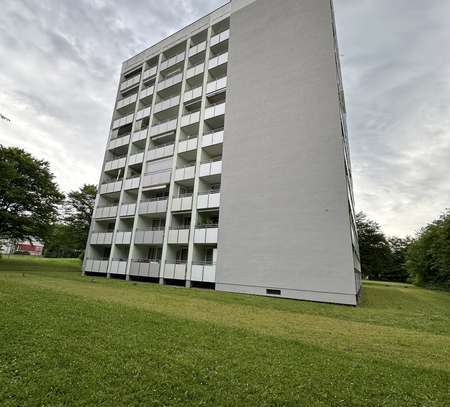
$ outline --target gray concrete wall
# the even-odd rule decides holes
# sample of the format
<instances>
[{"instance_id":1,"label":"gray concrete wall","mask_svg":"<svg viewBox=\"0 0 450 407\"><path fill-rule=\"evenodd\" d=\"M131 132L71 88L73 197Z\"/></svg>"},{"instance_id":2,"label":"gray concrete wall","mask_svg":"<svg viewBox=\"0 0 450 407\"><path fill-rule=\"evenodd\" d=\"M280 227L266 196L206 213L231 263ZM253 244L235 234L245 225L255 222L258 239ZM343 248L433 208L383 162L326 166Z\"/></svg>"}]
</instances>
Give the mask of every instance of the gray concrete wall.
<instances>
[{"instance_id":1,"label":"gray concrete wall","mask_svg":"<svg viewBox=\"0 0 450 407\"><path fill-rule=\"evenodd\" d=\"M265 294L265 288L279 288L286 297L355 304L356 295L340 120L330 2L326 0L258 0L251 2L236 0L239 7L232 8L230 48L222 182L222 194L216 288L220 290Z\"/></svg>"}]
</instances>

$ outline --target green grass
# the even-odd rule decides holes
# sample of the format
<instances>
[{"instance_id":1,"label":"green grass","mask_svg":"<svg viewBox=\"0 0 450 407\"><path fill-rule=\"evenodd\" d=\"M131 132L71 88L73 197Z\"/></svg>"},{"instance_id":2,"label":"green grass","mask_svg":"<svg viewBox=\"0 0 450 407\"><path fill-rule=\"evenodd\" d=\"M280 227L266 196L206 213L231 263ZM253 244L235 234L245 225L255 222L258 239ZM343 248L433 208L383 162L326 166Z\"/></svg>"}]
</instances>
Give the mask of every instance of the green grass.
<instances>
[{"instance_id":1,"label":"green grass","mask_svg":"<svg viewBox=\"0 0 450 407\"><path fill-rule=\"evenodd\" d=\"M450 293L422 289L403 284L365 283L362 305L356 308L171 287L80 276L80 263L76 260L55 260L11 257L0 259L0 406L57 406L68 405L139 406L401 406L450 406Z\"/></svg>"}]
</instances>

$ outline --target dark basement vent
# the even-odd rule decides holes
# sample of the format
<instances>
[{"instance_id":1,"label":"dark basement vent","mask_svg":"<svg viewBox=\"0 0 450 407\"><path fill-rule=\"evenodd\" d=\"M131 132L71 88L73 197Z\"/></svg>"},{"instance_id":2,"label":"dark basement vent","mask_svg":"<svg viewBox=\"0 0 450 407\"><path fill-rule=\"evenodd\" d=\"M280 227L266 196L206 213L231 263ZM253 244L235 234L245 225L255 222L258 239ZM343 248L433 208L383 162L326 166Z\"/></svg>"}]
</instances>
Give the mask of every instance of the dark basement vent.
<instances>
[{"instance_id":1,"label":"dark basement vent","mask_svg":"<svg viewBox=\"0 0 450 407\"><path fill-rule=\"evenodd\" d=\"M277 289L266 289L266 294L269 295L281 295L281 290Z\"/></svg>"}]
</instances>

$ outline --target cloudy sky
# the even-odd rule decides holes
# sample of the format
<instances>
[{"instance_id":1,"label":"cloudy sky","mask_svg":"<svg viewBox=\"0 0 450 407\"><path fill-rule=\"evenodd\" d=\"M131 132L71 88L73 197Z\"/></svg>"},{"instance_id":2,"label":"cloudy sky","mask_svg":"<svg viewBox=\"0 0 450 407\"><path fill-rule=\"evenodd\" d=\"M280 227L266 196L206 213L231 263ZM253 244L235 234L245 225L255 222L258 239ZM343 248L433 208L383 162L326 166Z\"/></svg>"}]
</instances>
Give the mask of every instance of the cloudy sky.
<instances>
[{"instance_id":1,"label":"cloudy sky","mask_svg":"<svg viewBox=\"0 0 450 407\"><path fill-rule=\"evenodd\" d=\"M357 209L362 210L381 224L387 233L401 235L411 234L450 205L450 0L335 0L340 45L348 110L348 119ZM121 62L226 2L222 0L132 0L128 1L88 0L2 0L0 19L0 113L10 118L11 122L0 120L0 144L21 146L37 157L48 160L61 188L66 191L77 188L84 183L97 184L112 112Z\"/></svg>"}]
</instances>

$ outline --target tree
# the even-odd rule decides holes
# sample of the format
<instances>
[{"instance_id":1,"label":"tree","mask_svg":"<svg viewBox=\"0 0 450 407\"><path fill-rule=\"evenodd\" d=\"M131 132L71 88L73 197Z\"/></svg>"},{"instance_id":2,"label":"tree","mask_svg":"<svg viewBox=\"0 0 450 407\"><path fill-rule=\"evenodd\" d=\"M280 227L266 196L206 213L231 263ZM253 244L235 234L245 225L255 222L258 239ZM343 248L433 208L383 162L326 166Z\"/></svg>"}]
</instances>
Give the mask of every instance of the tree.
<instances>
[{"instance_id":1,"label":"tree","mask_svg":"<svg viewBox=\"0 0 450 407\"><path fill-rule=\"evenodd\" d=\"M450 288L450 211L446 211L441 217L422 229L417 238L410 246L407 252L407 257L406 266L414 281L418 285L424 285L441 286L446 288Z\"/></svg>"},{"instance_id":2,"label":"tree","mask_svg":"<svg viewBox=\"0 0 450 407\"><path fill-rule=\"evenodd\" d=\"M96 186L91 184L85 184L77 191L71 191L66 198L65 207L66 215L64 221L67 225L71 227L73 235L78 247L82 250L85 248L89 232L94 209L97 190Z\"/></svg>"},{"instance_id":3,"label":"tree","mask_svg":"<svg viewBox=\"0 0 450 407\"><path fill-rule=\"evenodd\" d=\"M385 275L386 279L389 281L403 282L407 282L411 279L408 271L406 267L406 260L407 252L409 247L412 243L413 239L409 237L404 238L394 237L390 237L388 241L391 251L391 266Z\"/></svg>"},{"instance_id":4,"label":"tree","mask_svg":"<svg viewBox=\"0 0 450 407\"><path fill-rule=\"evenodd\" d=\"M94 208L96 193L97 191L95 185L83 185L78 191L72 191L68 194L64 203L64 213L61 219L60 223L54 225L50 234L46 242L44 255L47 257L77 257L83 252L85 248L90 226Z\"/></svg>"},{"instance_id":5,"label":"tree","mask_svg":"<svg viewBox=\"0 0 450 407\"><path fill-rule=\"evenodd\" d=\"M54 181L54 177L49 168L49 163L43 160L38 160L20 148L12 147L8 148L0 145L0 238L12 240L30 240L35 239L44 240L48 236L52 223L57 219L57 205L62 201L63 197Z\"/></svg>"},{"instance_id":6,"label":"tree","mask_svg":"<svg viewBox=\"0 0 450 407\"><path fill-rule=\"evenodd\" d=\"M378 223L368 219L364 213L361 212L356 215L356 222L358 231L359 249L361 261L361 269L363 277L373 280L386 280L392 265L391 250L389 244Z\"/></svg>"}]
</instances>

